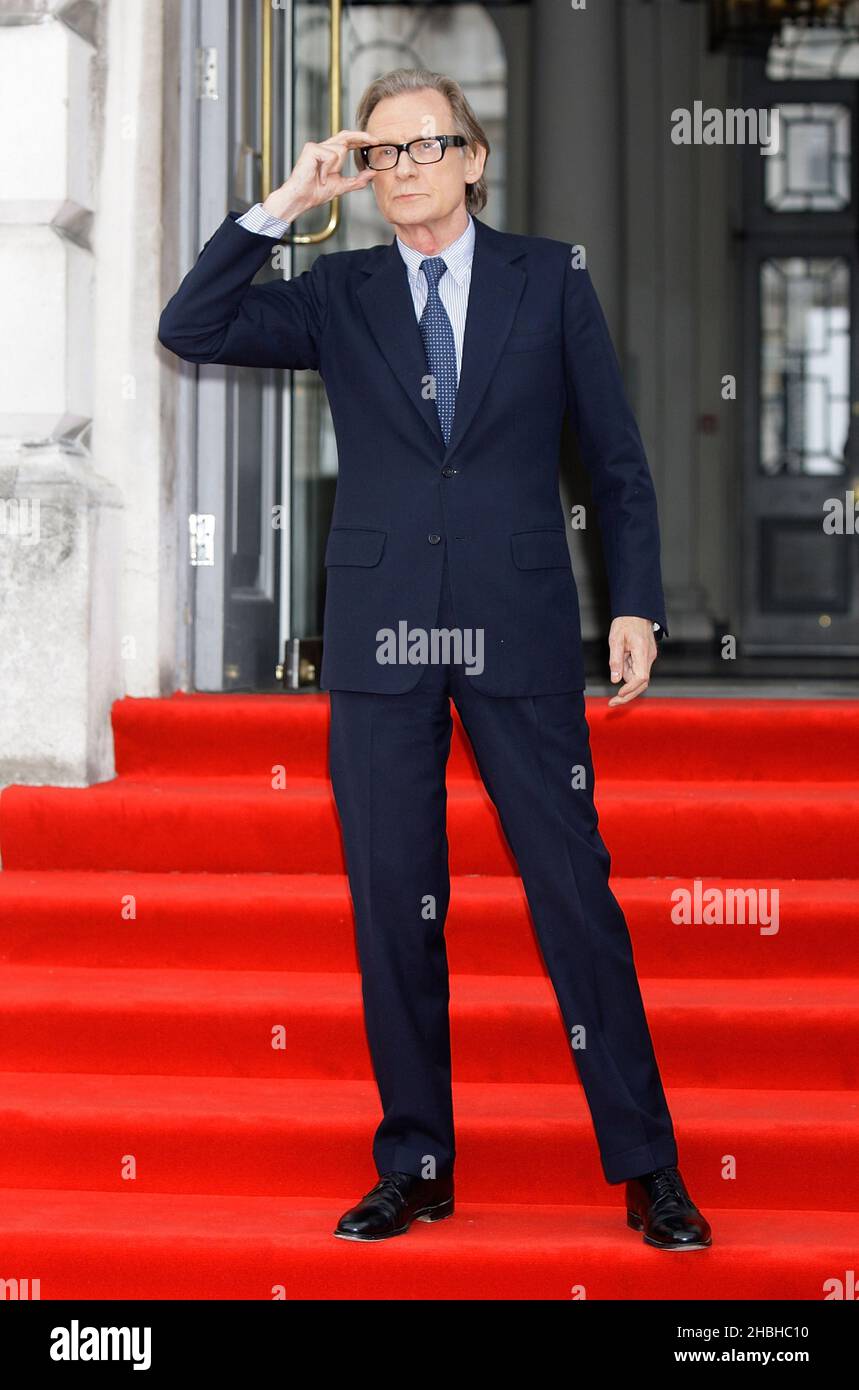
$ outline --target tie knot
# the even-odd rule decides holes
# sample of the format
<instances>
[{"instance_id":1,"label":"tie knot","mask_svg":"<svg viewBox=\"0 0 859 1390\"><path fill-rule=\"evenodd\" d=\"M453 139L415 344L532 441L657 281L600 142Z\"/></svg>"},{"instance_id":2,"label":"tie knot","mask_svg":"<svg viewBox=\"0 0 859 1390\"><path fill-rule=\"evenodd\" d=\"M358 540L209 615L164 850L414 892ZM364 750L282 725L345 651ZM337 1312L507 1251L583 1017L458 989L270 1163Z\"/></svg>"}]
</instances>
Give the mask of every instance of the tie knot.
<instances>
[{"instance_id":1,"label":"tie knot","mask_svg":"<svg viewBox=\"0 0 859 1390\"><path fill-rule=\"evenodd\" d=\"M434 257L436 258L425 259L421 262L421 266L430 288L436 287L441 277L447 269L445 261L442 257Z\"/></svg>"}]
</instances>

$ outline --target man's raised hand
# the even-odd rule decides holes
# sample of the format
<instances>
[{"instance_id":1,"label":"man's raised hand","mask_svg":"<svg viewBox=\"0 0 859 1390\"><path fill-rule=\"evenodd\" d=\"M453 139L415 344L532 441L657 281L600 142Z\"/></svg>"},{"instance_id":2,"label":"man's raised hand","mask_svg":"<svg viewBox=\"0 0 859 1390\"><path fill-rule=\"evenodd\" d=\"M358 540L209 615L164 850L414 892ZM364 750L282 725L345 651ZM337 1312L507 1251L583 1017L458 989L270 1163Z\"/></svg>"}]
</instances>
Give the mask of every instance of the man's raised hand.
<instances>
[{"instance_id":1,"label":"man's raised hand","mask_svg":"<svg viewBox=\"0 0 859 1390\"><path fill-rule=\"evenodd\" d=\"M340 171L350 150L374 143L374 137L365 131L343 130L322 142L306 142L288 179L268 196L262 205L266 212L289 222L300 214L342 195L364 187L372 181L376 171L366 169L354 176L343 176Z\"/></svg>"}]
</instances>

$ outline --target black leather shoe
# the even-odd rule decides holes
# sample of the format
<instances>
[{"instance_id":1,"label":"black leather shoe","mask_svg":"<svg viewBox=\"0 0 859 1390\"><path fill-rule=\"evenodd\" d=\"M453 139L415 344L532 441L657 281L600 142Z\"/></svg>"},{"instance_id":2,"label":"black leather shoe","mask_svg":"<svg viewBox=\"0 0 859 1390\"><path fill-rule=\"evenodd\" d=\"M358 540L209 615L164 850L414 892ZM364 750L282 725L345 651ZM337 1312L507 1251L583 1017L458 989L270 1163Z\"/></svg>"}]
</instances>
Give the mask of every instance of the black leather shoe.
<instances>
[{"instance_id":1,"label":"black leather shoe","mask_svg":"<svg viewBox=\"0 0 859 1390\"><path fill-rule=\"evenodd\" d=\"M368 1241L379 1240L406 1233L414 1219L429 1222L441 1220L454 1214L454 1185L452 1176L430 1179L402 1172L390 1172L383 1175L373 1188L357 1204L342 1215L333 1234L344 1239Z\"/></svg>"},{"instance_id":2,"label":"black leather shoe","mask_svg":"<svg viewBox=\"0 0 859 1390\"><path fill-rule=\"evenodd\" d=\"M626 1181L627 1226L643 1232L644 1242L662 1249L701 1249L712 1245L711 1229L706 1219L692 1202L677 1167L662 1167Z\"/></svg>"}]
</instances>

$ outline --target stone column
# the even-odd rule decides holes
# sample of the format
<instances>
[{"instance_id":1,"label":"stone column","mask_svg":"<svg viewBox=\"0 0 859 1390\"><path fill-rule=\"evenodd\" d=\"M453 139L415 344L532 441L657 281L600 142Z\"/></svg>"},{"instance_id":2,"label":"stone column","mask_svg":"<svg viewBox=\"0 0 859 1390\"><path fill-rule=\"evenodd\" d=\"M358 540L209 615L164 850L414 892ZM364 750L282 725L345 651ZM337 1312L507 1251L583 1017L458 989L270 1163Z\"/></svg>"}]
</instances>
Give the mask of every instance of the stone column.
<instances>
[{"instance_id":1,"label":"stone column","mask_svg":"<svg viewBox=\"0 0 859 1390\"><path fill-rule=\"evenodd\" d=\"M618 7L615 3L570 4L570 0L535 0L532 78L532 220L528 231L585 247L588 267L624 367L622 338L623 270L623 238L620 226L622 190ZM583 637L607 638L609 613L596 508L586 505L586 530L569 529L571 505L589 504L587 484L572 469L571 439L565 438L561 485L580 603Z\"/></svg>"},{"instance_id":2,"label":"stone column","mask_svg":"<svg viewBox=\"0 0 859 1390\"><path fill-rule=\"evenodd\" d=\"M0 783L83 785L115 775L110 707L126 693L153 694L172 686L176 668L176 502L165 474L172 464L161 442L161 369L156 334L160 302L162 73L161 0L0 0L0 121L5 155L0 165L0 545Z\"/></svg>"},{"instance_id":3,"label":"stone column","mask_svg":"<svg viewBox=\"0 0 859 1390\"><path fill-rule=\"evenodd\" d=\"M699 94L718 104L724 103L728 64L706 52L706 8L677 0L534 0L532 232L582 246L619 356L627 394L639 424L658 497L662 546L662 571L671 639L704 639L712 635L714 616L726 613L730 562L726 534L733 438L699 432L699 415L713 410L723 363L732 361L728 261L728 165L723 151L680 150L670 142L668 113ZM586 533L571 533L584 637L605 637L608 612L596 515L589 506ZM565 469L562 490L566 503L586 500L580 481Z\"/></svg>"},{"instance_id":4,"label":"stone column","mask_svg":"<svg viewBox=\"0 0 859 1390\"><path fill-rule=\"evenodd\" d=\"M92 457L94 262L91 241L95 187L92 136L96 9L92 6L75 6L76 29L64 22L58 0L18 0L0 13L0 122L5 155L0 168L0 345L3 367L0 377L0 781L73 785L111 776L114 767L109 708L121 687L115 594L119 562L120 492L94 469Z\"/></svg>"}]
</instances>

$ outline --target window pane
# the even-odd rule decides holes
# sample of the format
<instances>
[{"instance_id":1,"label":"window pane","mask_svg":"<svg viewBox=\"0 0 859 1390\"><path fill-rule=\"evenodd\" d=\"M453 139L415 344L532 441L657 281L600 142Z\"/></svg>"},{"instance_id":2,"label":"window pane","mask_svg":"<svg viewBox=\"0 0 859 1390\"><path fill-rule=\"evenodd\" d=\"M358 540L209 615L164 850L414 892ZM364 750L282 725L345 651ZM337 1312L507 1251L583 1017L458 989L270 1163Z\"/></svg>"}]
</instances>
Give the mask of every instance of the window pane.
<instances>
[{"instance_id":1,"label":"window pane","mask_svg":"<svg viewBox=\"0 0 859 1390\"><path fill-rule=\"evenodd\" d=\"M765 206L776 212L831 211L848 207L850 200L850 121L848 108L843 105L784 103L773 108L779 112L779 147L776 153L765 156Z\"/></svg>"},{"instance_id":2,"label":"window pane","mask_svg":"<svg viewBox=\"0 0 859 1390\"><path fill-rule=\"evenodd\" d=\"M838 474L844 471L844 450L849 420L850 339L850 270L844 259L797 258L769 259L761 265L761 384L760 467L766 474Z\"/></svg>"}]
</instances>

